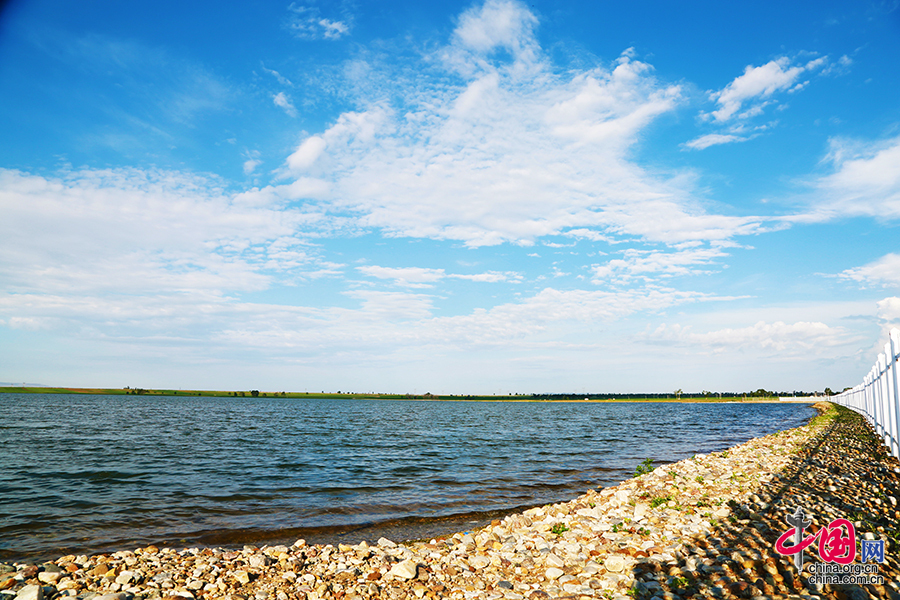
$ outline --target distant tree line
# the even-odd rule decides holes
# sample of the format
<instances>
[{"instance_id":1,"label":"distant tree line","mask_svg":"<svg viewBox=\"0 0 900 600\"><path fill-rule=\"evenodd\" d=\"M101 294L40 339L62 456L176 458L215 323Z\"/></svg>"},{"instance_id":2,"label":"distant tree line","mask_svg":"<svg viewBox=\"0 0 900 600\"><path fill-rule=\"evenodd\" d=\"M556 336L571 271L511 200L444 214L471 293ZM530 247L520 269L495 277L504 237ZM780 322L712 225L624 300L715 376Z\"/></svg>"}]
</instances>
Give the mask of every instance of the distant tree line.
<instances>
[{"instance_id":1,"label":"distant tree line","mask_svg":"<svg viewBox=\"0 0 900 600\"><path fill-rule=\"evenodd\" d=\"M822 392L797 390L789 391L772 391L761 388L754 391L740 392L715 392L706 390L699 392L685 392L678 390L667 393L569 393L531 394L532 399L561 400L577 400L587 398L591 400L602 400L606 399L619 400L650 399L710 399L763 398L823 395ZM830 388L825 388L824 395L826 395L834 395Z\"/></svg>"}]
</instances>

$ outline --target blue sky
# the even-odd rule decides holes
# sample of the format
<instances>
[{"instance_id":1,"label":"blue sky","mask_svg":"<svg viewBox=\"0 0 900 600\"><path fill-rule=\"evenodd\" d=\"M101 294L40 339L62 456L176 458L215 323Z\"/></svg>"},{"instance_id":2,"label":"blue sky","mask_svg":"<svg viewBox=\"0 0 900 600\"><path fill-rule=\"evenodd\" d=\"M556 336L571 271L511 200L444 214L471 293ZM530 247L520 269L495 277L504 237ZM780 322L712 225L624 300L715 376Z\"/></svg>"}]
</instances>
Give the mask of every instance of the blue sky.
<instances>
[{"instance_id":1,"label":"blue sky","mask_svg":"<svg viewBox=\"0 0 900 600\"><path fill-rule=\"evenodd\" d=\"M528 2L157 2L151 4L12 0L0 21L0 381L68 385L425 393L642 392L769 389L840 389L860 382L900 318L900 70L900 2Z\"/></svg>"}]
</instances>

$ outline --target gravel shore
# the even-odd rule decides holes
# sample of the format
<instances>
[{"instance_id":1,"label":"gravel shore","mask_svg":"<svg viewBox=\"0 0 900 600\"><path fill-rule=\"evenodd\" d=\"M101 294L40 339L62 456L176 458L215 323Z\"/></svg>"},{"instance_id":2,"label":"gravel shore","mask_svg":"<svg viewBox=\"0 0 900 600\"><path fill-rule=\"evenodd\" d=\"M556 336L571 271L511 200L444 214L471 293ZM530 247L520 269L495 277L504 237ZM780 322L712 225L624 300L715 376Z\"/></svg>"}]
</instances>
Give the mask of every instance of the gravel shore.
<instances>
[{"instance_id":1,"label":"gravel shore","mask_svg":"<svg viewBox=\"0 0 900 600\"><path fill-rule=\"evenodd\" d=\"M175 549L151 547L94 556L67 556L40 565L0 564L0 600L140 600L149 598L248 600L354 600L360 598L436 598L501 600L565 598L645 599L716 598L900 598L900 564L898 560L900 464L889 455L860 416L840 407L822 404L825 413L806 426L759 438L729 449L663 466L610 488L591 491L569 502L530 509L478 530L426 541L397 543L383 538L370 544L310 546L301 539L291 546ZM799 507L804 508L813 533L839 517L853 521L858 539L885 540L885 562L875 565L883 583L827 585L809 583L809 565L820 562L816 543L806 548L804 570L799 574L791 557L777 554L774 542L791 527L785 519Z\"/></svg>"}]
</instances>

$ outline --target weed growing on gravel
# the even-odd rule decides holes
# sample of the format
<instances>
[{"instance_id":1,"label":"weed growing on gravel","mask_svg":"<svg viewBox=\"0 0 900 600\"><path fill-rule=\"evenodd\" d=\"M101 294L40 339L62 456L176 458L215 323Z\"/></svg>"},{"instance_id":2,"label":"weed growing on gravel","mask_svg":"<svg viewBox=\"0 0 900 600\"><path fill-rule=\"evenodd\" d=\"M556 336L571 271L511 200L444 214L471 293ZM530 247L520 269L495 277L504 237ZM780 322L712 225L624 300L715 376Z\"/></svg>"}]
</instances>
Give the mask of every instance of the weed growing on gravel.
<instances>
[{"instance_id":1,"label":"weed growing on gravel","mask_svg":"<svg viewBox=\"0 0 900 600\"><path fill-rule=\"evenodd\" d=\"M635 471L635 478L651 472L655 469L652 466L653 461L651 458L647 458L639 465L637 467Z\"/></svg>"},{"instance_id":2,"label":"weed growing on gravel","mask_svg":"<svg viewBox=\"0 0 900 600\"><path fill-rule=\"evenodd\" d=\"M653 498L650 503L651 508L656 508L672 500L671 494L666 496L661 496Z\"/></svg>"},{"instance_id":3,"label":"weed growing on gravel","mask_svg":"<svg viewBox=\"0 0 900 600\"><path fill-rule=\"evenodd\" d=\"M551 530L552 533L558 536L560 536L570 529L563 523L558 523L552 527Z\"/></svg>"}]
</instances>

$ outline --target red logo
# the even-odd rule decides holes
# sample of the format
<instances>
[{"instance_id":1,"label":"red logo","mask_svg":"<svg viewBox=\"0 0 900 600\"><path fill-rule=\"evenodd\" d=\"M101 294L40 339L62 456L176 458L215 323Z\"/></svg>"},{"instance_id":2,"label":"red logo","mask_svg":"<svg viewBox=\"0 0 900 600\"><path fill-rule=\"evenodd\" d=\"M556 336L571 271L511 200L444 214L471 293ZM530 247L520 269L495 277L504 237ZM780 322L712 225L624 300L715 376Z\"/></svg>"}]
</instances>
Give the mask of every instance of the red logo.
<instances>
[{"instance_id":1,"label":"red logo","mask_svg":"<svg viewBox=\"0 0 900 600\"><path fill-rule=\"evenodd\" d=\"M820 558L824 561L845 565L852 563L856 555L856 533L853 523L845 519L841 518L833 520L826 526L821 527L816 533L803 537L804 528L809 526L810 522L804 519L803 510L798 508L794 515L787 517L787 522L795 527L780 536L775 545L776 551L783 555L794 555L800 553L799 557L795 556L795 563L798 569L802 569L803 560L802 555L803 551L817 539L819 543L818 548ZM794 543L788 547L784 544L792 539Z\"/></svg>"}]
</instances>

